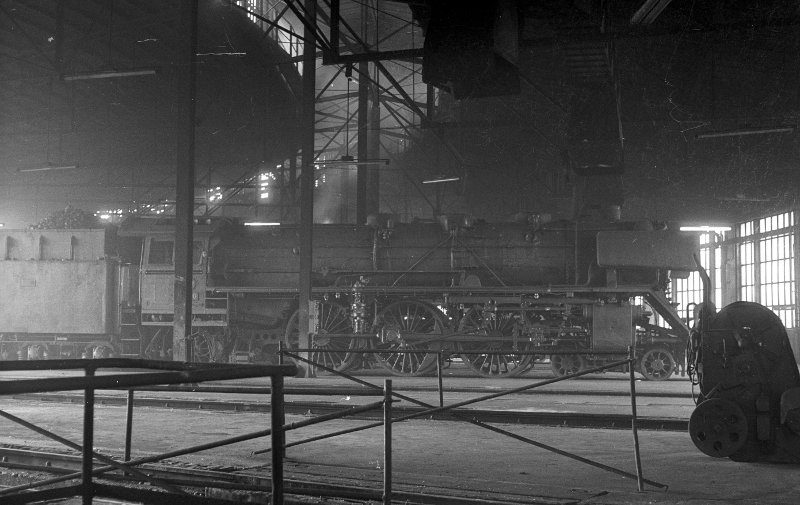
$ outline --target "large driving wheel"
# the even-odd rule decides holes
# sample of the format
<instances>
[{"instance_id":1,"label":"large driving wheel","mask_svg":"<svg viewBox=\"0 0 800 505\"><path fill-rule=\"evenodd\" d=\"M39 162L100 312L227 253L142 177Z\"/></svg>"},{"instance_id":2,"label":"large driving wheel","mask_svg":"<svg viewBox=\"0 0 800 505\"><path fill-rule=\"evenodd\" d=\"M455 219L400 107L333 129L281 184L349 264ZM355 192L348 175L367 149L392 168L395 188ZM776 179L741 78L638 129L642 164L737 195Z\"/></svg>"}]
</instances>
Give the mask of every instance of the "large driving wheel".
<instances>
[{"instance_id":1,"label":"large driving wheel","mask_svg":"<svg viewBox=\"0 0 800 505\"><path fill-rule=\"evenodd\" d=\"M464 363L472 370L481 376L492 377L510 377L519 375L528 370L533 359L533 355L521 355L514 352L516 350L528 351L527 343L518 344L519 349L513 349L513 337L514 321L513 314L509 312L491 313L487 318L481 309L475 308L470 308L459 323L459 332L480 336L483 340L462 341L458 342L458 351L463 352L461 356Z\"/></svg>"},{"instance_id":2,"label":"large driving wheel","mask_svg":"<svg viewBox=\"0 0 800 505\"><path fill-rule=\"evenodd\" d=\"M376 317L375 328L380 337L374 357L380 365L395 375L402 376L413 376L422 375L430 371L436 366L437 354L429 352L438 349L441 344L440 337L445 326L445 317L438 309L428 304L413 300L401 300L388 305Z\"/></svg>"},{"instance_id":3,"label":"large driving wheel","mask_svg":"<svg viewBox=\"0 0 800 505\"><path fill-rule=\"evenodd\" d=\"M579 372L587 367L583 356L576 354L559 354L559 355L550 355L551 369L554 376L561 377Z\"/></svg>"},{"instance_id":4,"label":"large driving wheel","mask_svg":"<svg viewBox=\"0 0 800 505\"><path fill-rule=\"evenodd\" d=\"M313 335L311 345L314 350L310 358L315 363L332 369L341 372L349 370L358 360L360 354L349 351L363 347L365 343L364 339L357 338L336 336L336 334L352 334L353 332L351 320L348 311L341 305L329 302L321 302L319 306L319 332ZM288 321L285 332L284 342L289 350L299 348L299 311L296 311ZM321 369L317 369L318 374Z\"/></svg>"},{"instance_id":5,"label":"large driving wheel","mask_svg":"<svg viewBox=\"0 0 800 505\"><path fill-rule=\"evenodd\" d=\"M215 332L208 329L201 329L192 334L192 361L197 362L215 362L220 359L222 352L223 345L220 332Z\"/></svg>"},{"instance_id":6,"label":"large driving wheel","mask_svg":"<svg viewBox=\"0 0 800 505\"><path fill-rule=\"evenodd\" d=\"M639 371L647 380L660 381L665 380L671 377L675 371L676 367L676 362L672 353L669 349L662 347L657 347L648 350L641 356Z\"/></svg>"},{"instance_id":7,"label":"large driving wheel","mask_svg":"<svg viewBox=\"0 0 800 505\"><path fill-rule=\"evenodd\" d=\"M157 327L155 332L149 340L142 353L145 359L156 360L172 360L172 329L165 327Z\"/></svg>"}]
</instances>

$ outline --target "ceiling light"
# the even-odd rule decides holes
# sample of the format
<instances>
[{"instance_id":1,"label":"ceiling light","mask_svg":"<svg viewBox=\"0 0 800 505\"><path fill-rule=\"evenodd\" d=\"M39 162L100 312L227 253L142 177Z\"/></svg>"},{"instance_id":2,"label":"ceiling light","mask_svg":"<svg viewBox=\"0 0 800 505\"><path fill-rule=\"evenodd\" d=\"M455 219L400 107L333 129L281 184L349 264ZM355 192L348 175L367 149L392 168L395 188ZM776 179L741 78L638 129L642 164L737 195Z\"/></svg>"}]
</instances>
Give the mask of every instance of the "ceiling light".
<instances>
[{"instance_id":1,"label":"ceiling light","mask_svg":"<svg viewBox=\"0 0 800 505\"><path fill-rule=\"evenodd\" d=\"M63 170L78 169L78 164L60 165L54 165L49 163L40 167L20 168L16 171L19 173L30 172L46 171Z\"/></svg>"},{"instance_id":2,"label":"ceiling light","mask_svg":"<svg viewBox=\"0 0 800 505\"><path fill-rule=\"evenodd\" d=\"M437 183L454 182L459 181L462 179L459 177L443 177L441 178L428 180L424 180L423 179L422 184L432 184Z\"/></svg>"},{"instance_id":3,"label":"ceiling light","mask_svg":"<svg viewBox=\"0 0 800 505\"><path fill-rule=\"evenodd\" d=\"M313 165L320 166L352 165L364 165L379 164L390 165L390 159L373 159L357 160L351 156L346 155L336 160L329 160L315 161Z\"/></svg>"},{"instance_id":4,"label":"ceiling light","mask_svg":"<svg viewBox=\"0 0 800 505\"><path fill-rule=\"evenodd\" d=\"M259 227L262 226L280 226L281 222L245 222L244 225L247 226Z\"/></svg>"},{"instance_id":5,"label":"ceiling light","mask_svg":"<svg viewBox=\"0 0 800 505\"><path fill-rule=\"evenodd\" d=\"M787 126L783 127L763 128L751 128L723 131L700 133L696 134L696 139L702 139L726 137L778 133L794 133L795 127L793 126Z\"/></svg>"},{"instance_id":6,"label":"ceiling light","mask_svg":"<svg viewBox=\"0 0 800 505\"><path fill-rule=\"evenodd\" d=\"M729 226L712 226L705 225L701 226L680 226L680 231L706 232L713 232L718 233L731 231L732 228Z\"/></svg>"},{"instance_id":7,"label":"ceiling light","mask_svg":"<svg viewBox=\"0 0 800 505\"><path fill-rule=\"evenodd\" d=\"M72 74L66 74L61 77L65 81L69 81L84 80L138 76L153 75L157 74L157 68L143 68L141 69L109 70L86 72L79 72Z\"/></svg>"}]
</instances>

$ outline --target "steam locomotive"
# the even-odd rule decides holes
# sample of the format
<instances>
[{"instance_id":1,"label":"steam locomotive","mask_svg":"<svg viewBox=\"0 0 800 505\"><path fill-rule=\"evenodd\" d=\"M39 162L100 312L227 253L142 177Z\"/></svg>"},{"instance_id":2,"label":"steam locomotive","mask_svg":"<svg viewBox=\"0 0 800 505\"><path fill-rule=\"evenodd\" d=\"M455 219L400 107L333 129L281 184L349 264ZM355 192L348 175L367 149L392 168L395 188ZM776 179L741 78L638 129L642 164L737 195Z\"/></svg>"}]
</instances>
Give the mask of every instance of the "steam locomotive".
<instances>
[{"instance_id":1,"label":"steam locomotive","mask_svg":"<svg viewBox=\"0 0 800 505\"><path fill-rule=\"evenodd\" d=\"M344 371L359 367L380 367L395 375L423 375L434 369L440 354L482 376L503 377L523 374L535 361L548 358L554 375L568 374L607 360L606 351L627 355L629 346L636 348L637 368L647 379L662 380L671 376L683 358L689 330L668 299L669 274L693 269L692 253L697 249L696 239L643 221L556 221L542 215L528 215L507 223L488 223L460 215L443 216L436 220L395 223L391 216L379 215L362 225L314 225L313 234L312 302L309 309L312 355L320 370ZM131 217L115 229L67 230L3 230L0 234L0 281L4 287L0 307L0 359L21 359L121 356L171 360L172 346L174 262L174 219ZM262 362L274 361L279 341L289 349L298 348L299 229L295 226L250 227L227 219L196 219L193 236L192 334L189 338L195 361Z\"/></svg>"}]
</instances>

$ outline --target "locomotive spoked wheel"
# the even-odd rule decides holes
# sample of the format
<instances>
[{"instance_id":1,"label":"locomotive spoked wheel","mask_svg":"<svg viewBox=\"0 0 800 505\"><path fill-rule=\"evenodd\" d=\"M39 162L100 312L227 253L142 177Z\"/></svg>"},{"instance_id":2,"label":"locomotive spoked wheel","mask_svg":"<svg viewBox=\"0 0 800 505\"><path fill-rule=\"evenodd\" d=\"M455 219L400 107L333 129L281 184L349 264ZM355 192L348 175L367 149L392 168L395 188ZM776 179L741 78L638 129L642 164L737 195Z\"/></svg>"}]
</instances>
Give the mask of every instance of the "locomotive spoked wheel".
<instances>
[{"instance_id":1,"label":"locomotive spoked wheel","mask_svg":"<svg viewBox=\"0 0 800 505\"><path fill-rule=\"evenodd\" d=\"M49 347L46 343L32 343L27 346L27 350L26 359L31 360L42 360L49 359L51 354Z\"/></svg>"},{"instance_id":2,"label":"locomotive spoked wheel","mask_svg":"<svg viewBox=\"0 0 800 505\"><path fill-rule=\"evenodd\" d=\"M665 380L671 377L675 371L676 367L676 362L672 353L670 350L662 347L657 347L646 351L642 356L640 360L640 372L647 380L658 381Z\"/></svg>"},{"instance_id":3,"label":"locomotive spoked wheel","mask_svg":"<svg viewBox=\"0 0 800 505\"><path fill-rule=\"evenodd\" d=\"M561 377L576 373L586 368L586 362L583 356L576 354L559 354L559 355L550 355L551 370L554 376Z\"/></svg>"},{"instance_id":4,"label":"locomotive spoked wheel","mask_svg":"<svg viewBox=\"0 0 800 505\"><path fill-rule=\"evenodd\" d=\"M85 347L83 354L83 357L90 359L100 359L111 358L117 355L117 352L111 344L107 342L93 342Z\"/></svg>"},{"instance_id":5,"label":"locomotive spoked wheel","mask_svg":"<svg viewBox=\"0 0 800 505\"><path fill-rule=\"evenodd\" d=\"M397 376L418 376L431 371L436 366L437 354L429 352L437 350L442 345L437 337L442 335L445 324L445 317L438 309L425 303L412 300L401 300L388 305L376 316L375 330L382 338L374 345L377 349L374 356L378 364Z\"/></svg>"},{"instance_id":6,"label":"locomotive spoked wheel","mask_svg":"<svg viewBox=\"0 0 800 505\"><path fill-rule=\"evenodd\" d=\"M748 428L747 420L741 408L735 403L729 400L717 398L713 398L700 403L690 416L689 429L691 439L700 451L712 457L727 457L732 455L742 448L746 443Z\"/></svg>"},{"instance_id":7,"label":"locomotive spoked wheel","mask_svg":"<svg viewBox=\"0 0 800 505\"><path fill-rule=\"evenodd\" d=\"M157 328L155 332L148 342L143 352L143 354L146 359L157 360L172 360L172 332L171 328Z\"/></svg>"},{"instance_id":8,"label":"locomotive spoked wheel","mask_svg":"<svg viewBox=\"0 0 800 505\"><path fill-rule=\"evenodd\" d=\"M463 353L461 357L464 363L473 371L482 376L491 377L508 377L517 376L528 370L533 359L533 355L522 355L514 353L512 346L514 320L511 313L501 312L493 314L488 319L484 316L482 311L476 308L470 308L459 323L459 332L485 336L486 341L466 341L458 342L458 351ZM527 350L527 346L522 342L519 350Z\"/></svg>"},{"instance_id":9,"label":"locomotive spoked wheel","mask_svg":"<svg viewBox=\"0 0 800 505\"><path fill-rule=\"evenodd\" d=\"M360 357L358 353L351 353L350 350L365 347L365 340L359 338L337 337L336 334L344 334L353 333L351 319L346 308L336 303L328 302L321 302L319 308L319 332L312 337L311 348L315 350L309 358L316 363L341 372L348 370L357 362ZM289 320L286 327L284 341L289 350L299 348L299 311L296 311ZM317 368L317 373L326 373L321 369Z\"/></svg>"},{"instance_id":10,"label":"locomotive spoked wheel","mask_svg":"<svg viewBox=\"0 0 800 505\"><path fill-rule=\"evenodd\" d=\"M191 343L192 341L192 361L197 362L216 362L221 353L222 345L219 334L203 329L192 333Z\"/></svg>"}]
</instances>

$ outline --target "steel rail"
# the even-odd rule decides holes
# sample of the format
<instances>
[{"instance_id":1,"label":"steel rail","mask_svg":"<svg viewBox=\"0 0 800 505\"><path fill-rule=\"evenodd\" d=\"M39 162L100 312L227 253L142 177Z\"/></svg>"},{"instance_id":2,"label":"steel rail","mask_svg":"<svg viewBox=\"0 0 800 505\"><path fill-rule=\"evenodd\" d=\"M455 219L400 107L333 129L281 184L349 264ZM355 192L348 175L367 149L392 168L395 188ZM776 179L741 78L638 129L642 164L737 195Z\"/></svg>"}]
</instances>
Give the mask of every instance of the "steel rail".
<instances>
[{"instance_id":1,"label":"steel rail","mask_svg":"<svg viewBox=\"0 0 800 505\"><path fill-rule=\"evenodd\" d=\"M181 485L190 487L228 489L259 492L268 491L269 479L259 474L249 473L262 467L242 469L235 468L211 469L190 464L179 467L149 464L144 466L148 473ZM366 486L364 476L342 483L321 482L320 475L291 471L285 481L285 492L292 495L320 496L380 501L379 481L367 479L374 486ZM0 447L0 466L22 470L52 473L66 473L80 467L80 456L30 449ZM460 488L448 489L445 495L440 487L435 489L425 486L434 492L423 493L393 489L395 501L436 505L497 505L513 503L530 504L532 498L528 495L505 495L491 499L486 497L476 498L467 496L468 492ZM125 482L136 482L131 477L118 473L109 473L104 478ZM396 482L394 488L404 486Z\"/></svg>"},{"instance_id":2,"label":"steel rail","mask_svg":"<svg viewBox=\"0 0 800 505\"><path fill-rule=\"evenodd\" d=\"M186 492L168 482L153 478L138 469L132 468L125 464L92 450L91 453L92 457L117 469L127 471L139 478L177 494L185 495ZM44 436L76 451L81 452L84 448L80 445L37 426L7 412L0 410L0 416ZM34 486L36 487L40 486L38 482ZM1 496L4 491L0 491Z\"/></svg>"}]
</instances>

